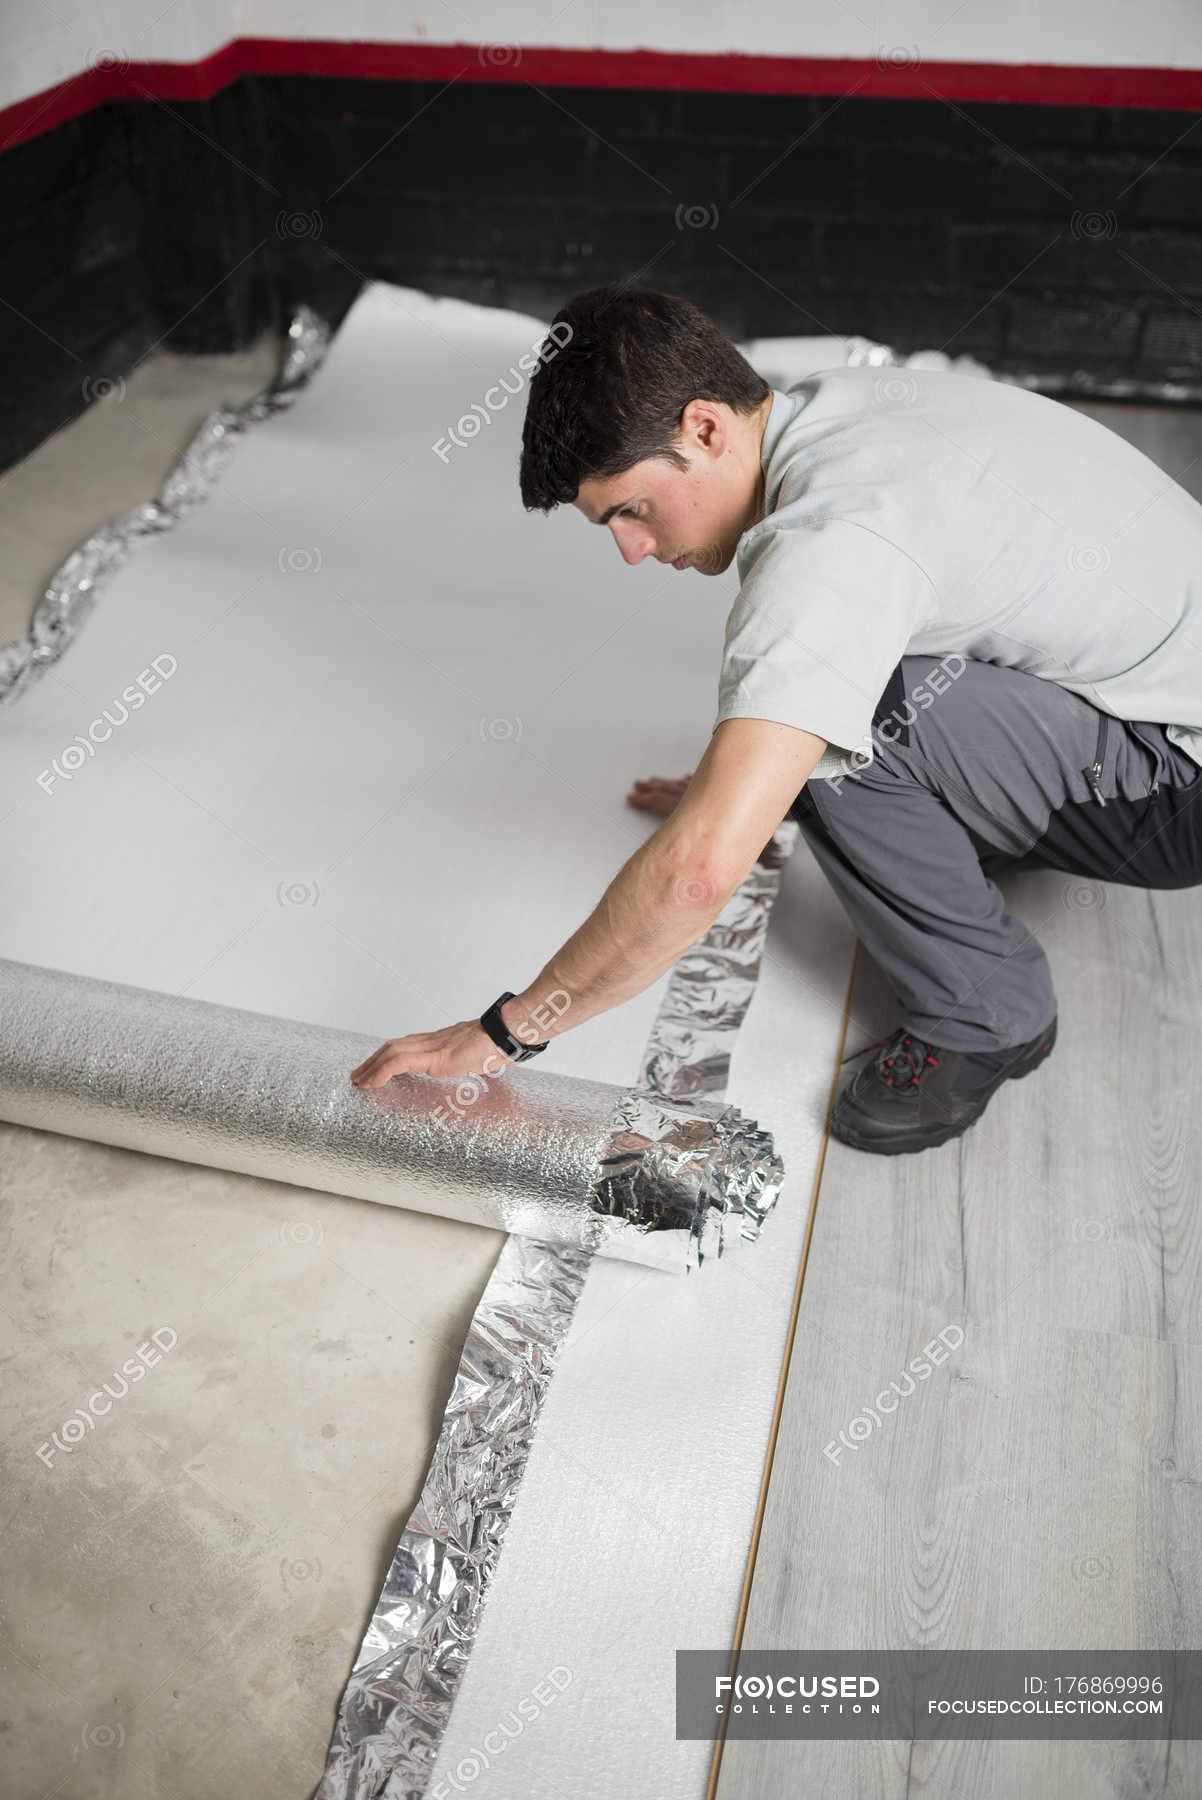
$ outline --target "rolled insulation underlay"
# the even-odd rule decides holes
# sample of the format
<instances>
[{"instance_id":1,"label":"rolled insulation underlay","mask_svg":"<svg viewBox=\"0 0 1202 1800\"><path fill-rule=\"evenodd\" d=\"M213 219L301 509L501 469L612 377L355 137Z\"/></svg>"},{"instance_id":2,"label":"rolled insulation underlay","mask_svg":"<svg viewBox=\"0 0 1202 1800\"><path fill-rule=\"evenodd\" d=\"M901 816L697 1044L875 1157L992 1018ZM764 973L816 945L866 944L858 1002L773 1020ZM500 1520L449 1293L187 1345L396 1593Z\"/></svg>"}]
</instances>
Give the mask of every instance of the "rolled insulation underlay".
<instances>
[{"instance_id":1,"label":"rolled insulation underlay","mask_svg":"<svg viewBox=\"0 0 1202 1800\"><path fill-rule=\"evenodd\" d=\"M518 1065L498 1076L460 1081L407 1072L372 1090L354 1087L349 1073L379 1046L375 1038L0 958L0 1117L15 1123L500 1229L681 1273L743 1239L754 1240L779 1193L784 1171L769 1134L721 1099L696 1096L684 1101Z\"/></svg>"}]
</instances>

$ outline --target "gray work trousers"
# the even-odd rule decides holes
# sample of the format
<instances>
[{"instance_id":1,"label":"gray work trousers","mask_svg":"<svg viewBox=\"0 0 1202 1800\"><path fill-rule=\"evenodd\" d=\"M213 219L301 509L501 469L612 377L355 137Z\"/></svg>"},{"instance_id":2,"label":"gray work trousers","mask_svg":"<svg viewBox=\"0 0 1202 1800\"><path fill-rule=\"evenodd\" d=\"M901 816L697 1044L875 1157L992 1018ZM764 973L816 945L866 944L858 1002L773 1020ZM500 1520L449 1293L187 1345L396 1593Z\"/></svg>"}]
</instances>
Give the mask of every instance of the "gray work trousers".
<instances>
[{"instance_id":1,"label":"gray work trousers","mask_svg":"<svg viewBox=\"0 0 1202 1800\"><path fill-rule=\"evenodd\" d=\"M1198 763L1167 739L1160 724L1123 722L1051 680L953 654L903 657L873 717L873 761L832 779L810 779L791 810L856 932L881 969L902 1007L902 1025L915 1037L955 1051L993 1050L1026 1044L1050 1024L1057 1010L1051 970L1038 938L1010 913L992 876L1004 868L1056 868L1097 880L1152 887L1184 887L1202 882L1202 784Z\"/></svg>"}]
</instances>

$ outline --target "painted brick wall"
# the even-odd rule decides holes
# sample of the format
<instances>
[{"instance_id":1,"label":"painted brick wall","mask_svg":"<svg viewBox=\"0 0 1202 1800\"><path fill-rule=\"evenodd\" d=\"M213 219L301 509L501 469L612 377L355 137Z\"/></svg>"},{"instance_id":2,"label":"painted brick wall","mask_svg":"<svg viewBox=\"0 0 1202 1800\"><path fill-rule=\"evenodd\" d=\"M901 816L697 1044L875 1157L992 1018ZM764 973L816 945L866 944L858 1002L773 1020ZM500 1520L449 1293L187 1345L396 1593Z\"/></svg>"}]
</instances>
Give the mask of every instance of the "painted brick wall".
<instances>
[{"instance_id":1,"label":"painted brick wall","mask_svg":"<svg viewBox=\"0 0 1202 1800\"><path fill-rule=\"evenodd\" d=\"M574 289L617 277L690 295L734 337L856 332L908 349L941 347L1035 379L1052 391L1090 391L1127 379L1202 385L1202 131L1195 113L874 99L266 77L246 77L204 103L112 102L4 153L2 321L9 377L0 405L0 464L7 466L87 404L97 379L123 374L157 340L183 351L238 347L302 298L340 319L364 278L380 278L547 316Z\"/></svg>"}]
</instances>

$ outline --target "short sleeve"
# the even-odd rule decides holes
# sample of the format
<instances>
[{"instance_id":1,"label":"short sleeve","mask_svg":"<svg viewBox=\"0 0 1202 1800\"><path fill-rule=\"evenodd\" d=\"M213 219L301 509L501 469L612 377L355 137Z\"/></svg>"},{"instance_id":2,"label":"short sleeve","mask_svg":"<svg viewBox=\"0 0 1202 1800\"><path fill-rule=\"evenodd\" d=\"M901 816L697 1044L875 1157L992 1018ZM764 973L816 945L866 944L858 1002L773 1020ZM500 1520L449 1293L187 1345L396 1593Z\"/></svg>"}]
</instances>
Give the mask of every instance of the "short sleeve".
<instances>
[{"instance_id":1,"label":"short sleeve","mask_svg":"<svg viewBox=\"0 0 1202 1800\"><path fill-rule=\"evenodd\" d=\"M754 717L793 725L824 738L834 753L871 752L871 723L876 706L908 642L935 610L935 591L929 578L907 553L866 526L839 517L816 525L765 528L740 554L741 585L726 622L716 725L731 717Z\"/></svg>"}]
</instances>

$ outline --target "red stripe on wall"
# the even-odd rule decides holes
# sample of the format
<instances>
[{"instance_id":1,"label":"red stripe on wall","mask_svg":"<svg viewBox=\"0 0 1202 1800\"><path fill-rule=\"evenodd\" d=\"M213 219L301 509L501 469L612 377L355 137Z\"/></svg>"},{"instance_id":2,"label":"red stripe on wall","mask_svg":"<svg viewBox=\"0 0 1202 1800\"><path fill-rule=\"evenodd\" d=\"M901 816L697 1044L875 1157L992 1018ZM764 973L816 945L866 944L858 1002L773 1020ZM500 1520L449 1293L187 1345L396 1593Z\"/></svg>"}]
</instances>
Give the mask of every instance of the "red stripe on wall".
<instances>
[{"instance_id":1,"label":"red stripe on wall","mask_svg":"<svg viewBox=\"0 0 1202 1800\"><path fill-rule=\"evenodd\" d=\"M367 43L312 40L237 39L196 63L130 62L117 54L96 57L87 69L43 93L0 110L0 149L46 131L63 121L111 100L202 100L247 74L330 76L391 80L532 82L550 86L851 95L870 97L1202 110L1202 71L1156 68L908 61L900 51L898 61L685 53L494 44Z\"/></svg>"}]
</instances>

